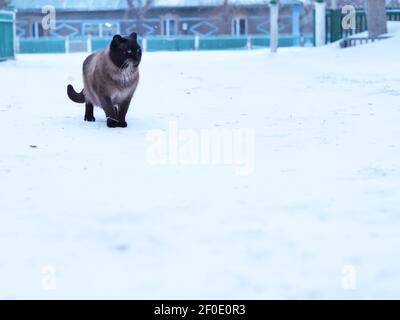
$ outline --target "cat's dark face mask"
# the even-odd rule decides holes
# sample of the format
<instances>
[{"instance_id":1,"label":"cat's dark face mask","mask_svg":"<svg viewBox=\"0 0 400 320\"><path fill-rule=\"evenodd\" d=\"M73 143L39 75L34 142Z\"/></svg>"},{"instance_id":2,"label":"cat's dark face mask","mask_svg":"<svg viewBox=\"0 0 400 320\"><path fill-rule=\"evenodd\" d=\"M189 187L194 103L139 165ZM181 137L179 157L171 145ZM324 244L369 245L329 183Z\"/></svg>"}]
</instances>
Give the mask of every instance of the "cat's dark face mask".
<instances>
[{"instance_id":1,"label":"cat's dark face mask","mask_svg":"<svg viewBox=\"0 0 400 320\"><path fill-rule=\"evenodd\" d=\"M126 62L132 62L135 67L138 67L141 61L142 55L142 50L140 46L137 41L137 33L133 33L128 37L123 37L120 35L114 35L110 48L110 56L113 62L119 67L129 66Z\"/></svg>"}]
</instances>

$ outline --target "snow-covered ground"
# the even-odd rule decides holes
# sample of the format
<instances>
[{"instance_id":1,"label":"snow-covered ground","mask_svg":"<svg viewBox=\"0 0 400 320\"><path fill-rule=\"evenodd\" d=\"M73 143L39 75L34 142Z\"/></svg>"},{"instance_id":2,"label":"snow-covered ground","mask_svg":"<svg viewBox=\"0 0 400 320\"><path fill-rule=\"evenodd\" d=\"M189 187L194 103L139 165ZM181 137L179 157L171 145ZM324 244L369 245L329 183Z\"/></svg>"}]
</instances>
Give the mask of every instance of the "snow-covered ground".
<instances>
[{"instance_id":1,"label":"snow-covered ground","mask_svg":"<svg viewBox=\"0 0 400 320\"><path fill-rule=\"evenodd\" d=\"M82 85L80 71L84 55L27 55L0 65L0 253L0 298L293 298L400 298L400 40L398 36L390 40L345 50L332 46L316 49L288 49L271 56L267 51L147 53L141 66L142 80L131 110L128 129L107 129L102 111L96 110L97 123L83 123L83 107L68 101L65 86L72 82L78 90ZM149 148L148 134L153 128L167 131L171 124L197 132L209 128L255 130L255 166L252 175L238 175L233 165L150 165L147 155Z\"/></svg>"}]
</instances>

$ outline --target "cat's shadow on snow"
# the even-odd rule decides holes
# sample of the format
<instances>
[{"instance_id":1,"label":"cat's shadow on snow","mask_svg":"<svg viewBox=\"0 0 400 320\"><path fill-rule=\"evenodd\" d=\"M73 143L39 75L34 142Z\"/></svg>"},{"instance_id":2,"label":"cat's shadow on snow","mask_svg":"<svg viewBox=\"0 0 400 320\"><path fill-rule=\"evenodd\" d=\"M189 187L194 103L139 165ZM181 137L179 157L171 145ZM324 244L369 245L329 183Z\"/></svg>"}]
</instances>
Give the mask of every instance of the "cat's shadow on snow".
<instances>
[{"instance_id":1,"label":"cat's shadow on snow","mask_svg":"<svg viewBox=\"0 0 400 320\"><path fill-rule=\"evenodd\" d=\"M127 119L128 124L128 128L108 128L106 125L106 118L101 115L97 115L95 122L89 122L85 121L80 117L72 116L68 116L60 118L52 118L51 121L52 126L70 130L73 130L78 128L87 131L102 131L111 133L114 132L125 133L134 131L139 132L144 132L151 129L156 128L163 127L163 123L154 119L150 119L149 117L133 117ZM48 123L48 121L44 121L44 123Z\"/></svg>"}]
</instances>

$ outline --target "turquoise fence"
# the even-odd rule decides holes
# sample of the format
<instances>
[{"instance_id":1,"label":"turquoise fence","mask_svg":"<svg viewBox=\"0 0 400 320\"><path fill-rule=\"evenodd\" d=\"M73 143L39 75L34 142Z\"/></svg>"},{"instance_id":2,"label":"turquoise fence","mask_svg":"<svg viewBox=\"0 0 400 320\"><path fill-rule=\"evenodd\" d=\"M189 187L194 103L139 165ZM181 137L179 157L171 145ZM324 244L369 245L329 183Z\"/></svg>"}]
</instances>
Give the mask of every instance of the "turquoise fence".
<instances>
[{"instance_id":1,"label":"turquoise fence","mask_svg":"<svg viewBox=\"0 0 400 320\"><path fill-rule=\"evenodd\" d=\"M15 57L15 16L14 12L0 11L0 60L11 59Z\"/></svg>"},{"instance_id":2,"label":"turquoise fence","mask_svg":"<svg viewBox=\"0 0 400 320\"><path fill-rule=\"evenodd\" d=\"M109 45L112 39L111 37L109 38L92 38L91 41L91 45L92 49L91 51L97 51L102 49ZM82 41L86 42L86 47L87 51L90 51L88 47L87 43L88 39L82 39ZM142 39L140 39L138 40L139 44L142 44Z\"/></svg>"},{"instance_id":3,"label":"turquoise fence","mask_svg":"<svg viewBox=\"0 0 400 320\"><path fill-rule=\"evenodd\" d=\"M169 37L171 38L163 37L150 37L146 39L147 43L147 51L191 51L195 50L195 37L182 37Z\"/></svg>"},{"instance_id":4,"label":"turquoise fence","mask_svg":"<svg viewBox=\"0 0 400 320\"><path fill-rule=\"evenodd\" d=\"M32 38L25 39L20 39L19 44L19 53L66 53L66 43L65 39L61 38L36 38L38 39Z\"/></svg>"},{"instance_id":5,"label":"turquoise fence","mask_svg":"<svg viewBox=\"0 0 400 320\"><path fill-rule=\"evenodd\" d=\"M139 39L139 43L144 47L146 51L183 51L206 50L234 50L266 48L269 47L270 36L256 35L254 36L220 36L196 37L190 36L168 37L149 37L145 39ZM58 38L21 38L19 43L20 53L57 53L97 51L105 47L111 42L111 38L74 38L70 39ZM280 47L289 47L298 45L300 42L299 37L291 35L280 35L279 42ZM312 43L312 34L305 38L306 43Z\"/></svg>"}]
</instances>

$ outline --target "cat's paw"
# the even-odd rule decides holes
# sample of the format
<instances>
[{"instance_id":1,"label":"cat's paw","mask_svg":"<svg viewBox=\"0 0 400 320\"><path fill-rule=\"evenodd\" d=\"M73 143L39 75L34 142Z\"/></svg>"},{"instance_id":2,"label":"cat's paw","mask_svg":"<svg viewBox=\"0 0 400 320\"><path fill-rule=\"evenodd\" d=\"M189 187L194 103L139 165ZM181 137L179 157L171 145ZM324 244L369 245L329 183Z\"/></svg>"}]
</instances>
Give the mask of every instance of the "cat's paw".
<instances>
[{"instance_id":1,"label":"cat's paw","mask_svg":"<svg viewBox=\"0 0 400 320\"><path fill-rule=\"evenodd\" d=\"M85 115L85 116L84 120L90 122L94 122L96 121L95 117L91 115L92 116L88 115Z\"/></svg>"},{"instance_id":2,"label":"cat's paw","mask_svg":"<svg viewBox=\"0 0 400 320\"><path fill-rule=\"evenodd\" d=\"M114 119L108 118L107 121L107 126L110 128L116 128L120 126L119 124L120 124L119 122Z\"/></svg>"},{"instance_id":3,"label":"cat's paw","mask_svg":"<svg viewBox=\"0 0 400 320\"><path fill-rule=\"evenodd\" d=\"M127 122L125 121L120 121L119 123L119 127L123 128L127 128L128 126Z\"/></svg>"}]
</instances>

